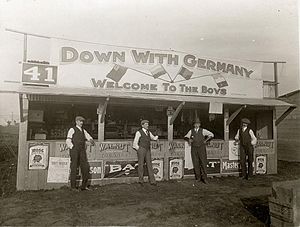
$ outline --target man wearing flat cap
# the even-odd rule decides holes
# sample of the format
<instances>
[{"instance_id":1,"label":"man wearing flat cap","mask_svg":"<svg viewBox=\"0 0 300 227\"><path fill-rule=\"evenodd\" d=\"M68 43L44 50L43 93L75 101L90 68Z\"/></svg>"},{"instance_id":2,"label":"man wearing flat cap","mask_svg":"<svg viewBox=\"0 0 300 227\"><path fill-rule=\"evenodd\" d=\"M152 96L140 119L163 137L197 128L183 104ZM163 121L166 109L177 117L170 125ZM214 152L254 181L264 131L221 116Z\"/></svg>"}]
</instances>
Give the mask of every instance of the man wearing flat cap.
<instances>
[{"instance_id":1,"label":"man wearing flat cap","mask_svg":"<svg viewBox=\"0 0 300 227\"><path fill-rule=\"evenodd\" d=\"M140 185L143 185L144 181L143 180L144 168L144 163L146 162L148 173L149 181L151 185L156 185L156 183L153 171L152 164L150 143L152 139L153 140L157 141L158 140L158 136L154 136L149 130L149 121L147 120L142 120L141 122L141 126L142 128L135 133L135 137L133 143L133 147L136 151L137 149L138 161L138 171L139 181Z\"/></svg>"},{"instance_id":2,"label":"man wearing flat cap","mask_svg":"<svg viewBox=\"0 0 300 227\"><path fill-rule=\"evenodd\" d=\"M80 166L81 171L82 175L82 181L81 190L89 190L87 186L89 175L89 165L87 159L86 150L86 146L85 142L87 141L91 142L92 145L94 145L94 141L93 139L87 131L83 128L83 124L85 119L81 116L76 116L75 121L76 124L75 127L70 128L67 135L66 143L68 147L70 150L71 164L70 168L71 168L70 178L71 184L71 189L76 190L76 176L78 167Z\"/></svg>"},{"instance_id":3,"label":"man wearing flat cap","mask_svg":"<svg viewBox=\"0 0 300 227\"><path fill-rule=\"evenodd\" d=\"M254 146L255 146L257 142L257 138L255 136L253 130L248 127L250 123L251 123L249 119L245 118L241 119L241 127L237 132L235 139L236 141L240 141L240 162L242 171L242 175L243 179L248 179L248 178L253 176L253 161L254 157L253 156ZM246 161L248 164L248 169L246 166Z\"/></svg>"},{"instance_id":4,"label":"man wearing flat cap","mask_svg":"<svg viewBox=\"0 0 300 227\"><path fill-rule=\"evenodd\" d=\"M199 119L194 120L194 128L190 130L189 131L185 136L184 139L188 141L191 146L191 155L194 168L196 182L200 182L201 181L206 184L208 183L207 180L207 158L206 147L206 143L214 137L213 133L207 130L200 127L201 123Z\"/></svg>"}]
</instances>

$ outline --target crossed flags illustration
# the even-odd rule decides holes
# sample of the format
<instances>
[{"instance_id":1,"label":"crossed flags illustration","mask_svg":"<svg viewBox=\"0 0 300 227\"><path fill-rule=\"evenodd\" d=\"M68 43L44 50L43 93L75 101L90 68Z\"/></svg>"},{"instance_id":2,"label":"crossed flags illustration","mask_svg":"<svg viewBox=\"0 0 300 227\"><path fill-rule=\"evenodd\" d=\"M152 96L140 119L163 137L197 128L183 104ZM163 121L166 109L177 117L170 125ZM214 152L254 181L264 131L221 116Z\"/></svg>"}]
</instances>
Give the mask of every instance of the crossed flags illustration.
<instances>
[{"instance_id":1,"label":"crossed flags illustration","mask_svg":"<svg viewBox=\"0 0 300 227\"><path fill-rule=\"evenodd\" d=\"M168 72L167 72L163 66L163 65L159 64L155 66L148 71L151 73L146 73L142 71L136 69L123 66L116 64L115 64L111 70L106 76L108 78L118 83L123 77L126 73L128 69L130 69L154 78L155 79L159 79L168 82L175 83L180 82L183 80L176 81L174 80L178 77L176 76L181 76L184 80L197 79L195 78L206 77L211 76L214 80L218 87L221 88L228 86L228 83L224 77L219 73L210 74L198 76L193 77L194 72L190 70L183 66L181 66L181 67L174 78L172 79ZM165 75L166 73L169 77L170 81L161 78L161 76Z\"/></svg>"}]
</instances>

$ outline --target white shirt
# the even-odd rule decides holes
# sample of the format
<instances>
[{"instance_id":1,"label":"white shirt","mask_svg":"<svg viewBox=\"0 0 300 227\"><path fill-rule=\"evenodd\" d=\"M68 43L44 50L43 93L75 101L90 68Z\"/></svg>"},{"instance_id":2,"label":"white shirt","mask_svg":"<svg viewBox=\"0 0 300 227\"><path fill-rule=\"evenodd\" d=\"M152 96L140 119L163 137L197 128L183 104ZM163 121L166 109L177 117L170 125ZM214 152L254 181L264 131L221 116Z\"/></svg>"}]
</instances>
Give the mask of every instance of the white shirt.
<instances>
[{"instance_id":1,"label":"white shirt","mask_svg":"<svg viewBox=\"0 0 300 227\"><path fill-rule=\"evenodd\" d=\"M66 143L68 148L72 149L74 145L73 145L72 141L73 135L75 132L74 128L70 128L67 134L67 136ZM90 135L86 130L84 130L84 134L86 139L89 141L89 140L93 140L93 139ZM82 130L82 128L78 126L76 126L81 132Z\"/></svg>"},{"instance_id":2,"label":"white shirt","mask_svg":"<svg viewBox=\"0 0 300 227\"><path fill-rule=\"evenodd\" d=\"M202 132L203 136L207 136L211 138L214 137L214 134L211 132L205 129L203 129ZM187 131L189 132L183 137L191 138L192 132L192 130ZM195 131L198 132L199 128L195 128Z\"/></svg>"},{"instance_id":3,"label":"white shirt","mask_svg":"<svg viewBox=\"0 0 300 227\"><path fill-rule=\"evenodd\" d=\"M137 131L135 135L135 137L133 143L133 148L137 150L139 149L138 143L141 136L141 135L140 131ZM151 140L157 140L158 138L158 136L155 136L148 130L150 137ZM147 134L147 130L144 128L141 129L145 132L146 136Z\"/></svg>"},{"instance_id":4,"label":"white shirt","mask_svg":"<svg viewBox=\"0 0 300 227\"><path fill-rule=\"evenodd\" d=\"M251 139L251 145L254 145L252 146L256 145L257 141L257 139L254 134L254 132L250 129L249 128L249 132ZM236 136L235 135L235 140L239 140L239 131L238 129ZM248 128L246 127L244 127L242 128L243 132Z\"/></svg>"}]
</instances>

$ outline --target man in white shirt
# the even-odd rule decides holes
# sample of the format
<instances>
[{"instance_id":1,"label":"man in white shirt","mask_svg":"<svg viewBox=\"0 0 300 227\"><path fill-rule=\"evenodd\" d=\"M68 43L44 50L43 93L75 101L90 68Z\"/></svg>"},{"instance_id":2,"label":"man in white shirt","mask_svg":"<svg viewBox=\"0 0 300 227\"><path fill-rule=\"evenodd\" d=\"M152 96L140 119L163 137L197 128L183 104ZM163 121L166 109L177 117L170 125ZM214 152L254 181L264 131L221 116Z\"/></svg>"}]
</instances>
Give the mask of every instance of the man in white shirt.
<instances>
[{"instance_id":1,"label":"man in white shirt","mask_svg":"<svg viewBox=\"0 0 300 227\"><path fill-rule=\"evenodd\" d=\"M242 175L243 179L248 179L248 178L253 176L253 164L254 156L253 158L254 146L255 146L257 142L257 138L255 137L254 132L247 126L251 123L249 119L245 118L244 117L241 121L241 127L237 132L235 139L236 141L240 141L240 162L242 171ZM248 164L248 170L246 167L246 161Z\"/></svg>"},{"instance_id":2,"label":"man in white shirt","mask_svg":"<svg viewBox=\"0 0 300 227\"><path fill-rule=\"evenodd\" d=\"M138 163L138 170L139 182L141 186L144 183L143 178L144 168L143 168L145 161L147 166L148 172L149 181L151 185L156 185L156 183L153 171L152 165L151 150L150 146L151 144L151 140L158 140L158 136L155 136L148 130L149 126L149 121L147 120L142 120L141 123L142 128L136 132L135 137L133 143L133 147L136 151L137 149Z\"/></svg>"},{"instance_id":3,"label":"man in white shirt","mask_svg":"<svg viewBox=\"0 0 300 227\"><path fill-rule=\"evenodd\" d=\"M81 190L89 190L87 186L89 175L89 165L87 160L86 151L86 146L85 142L90 141L92 145L94 145L94 141L93 139L85 129L83 129L83 123L85 119L81 116L78 116L75 118L76 126L69 129L67 136L66 142L67 146L70 150L71 164L70 168L71 168L70 178L71 184L71 189L76 190L76 175L78 167L80 166L81 171L82 175L82 183Z\"/></svg>"},{"instance_id":4,"label":"man in white shirt","mask_svg":"<svg viewBox=\"0 0 300 227\"><path fill-rule=\"evenodd\" d=\"M207 130L200 127L201 123L199 119L196 119L194 123L194 128L190 130L189 131L185 136L184 139L188 141L191 146L191 155L195 174L196 182L200 182L201 181L206 184L208 183L207 178L207 162L206 143L215 136L214 135L213 133Z\"/></svg>"}]
</instances>

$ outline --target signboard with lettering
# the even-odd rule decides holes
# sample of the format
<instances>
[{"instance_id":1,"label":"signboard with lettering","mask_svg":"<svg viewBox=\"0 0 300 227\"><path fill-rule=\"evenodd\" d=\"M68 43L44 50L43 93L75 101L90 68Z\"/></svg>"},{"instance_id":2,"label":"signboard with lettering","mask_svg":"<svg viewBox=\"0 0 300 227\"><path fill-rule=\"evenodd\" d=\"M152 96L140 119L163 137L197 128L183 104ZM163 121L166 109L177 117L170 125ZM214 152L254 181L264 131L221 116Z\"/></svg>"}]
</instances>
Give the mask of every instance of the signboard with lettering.
<instances>
[{"instance_id":1,"label":"signboard with lettering","mask_svg":"<svg viewBox=\"0 0 300 227\"><path fill-rule=\"evenodd\" d=\"M47 183L68 183L69 178L70 166L70 158L54 157L50 157L49 161L49 165L47 179Z\"/></svg>"},{"instance_id":2,"label":"signboard with lettering","mask_svg":"<svg viewBox=\"0 0 300 227\"><path fill-rule=\"evenodd\" d=\"M22 82L24 83L37 84L56 84L57 82L57 66L49 65L45 64L27 63L23 63L22 74Z\"/></svg>"},{"instance_id":3,"label":"signboard with lettering","mask_svg":"<svg viewBox=\"0 0 300 227\"><path fill-rule=\"evenodd\" d=\"M103 178L104 176L103 165L103 161L101 160L92 160L94 161L89 161L89 169L90 179L93 180L99 180Z\"/></svg>"},{"instance_id":4,"label":"signboard with lettering","mask_svg":"<svg viewBox=\"0 0 300 227\"><path fill-rule=\"evenodd\" d=\"M266 156L264 155L258 155L260 156L256 156L255 160L256 166L255 170L256 174L265 174L267 169L266 167L267 163L266 160Z\"/></svg>"},{"instance_id":5,"label":"signboard with lettering","mask_svg":"<svg viewBox=\"0 0 300 227\"><path fill-rule=\"evenodd\" d=\"M222 159L221 164L221 172L222 174L239 173L240 169L240 164L238 160L234 160Z\"/></svg>"},{"instance_id":6,"label":"signboard with lettering","mask_svg":"<svg viewBox=\"0 0 300 227\"><path fill-rule=\"evenodd\" d=\"M221 163L220 159L208 159L207 166L207 174L220 174L221 168Z\"/></svg>"},{"instance_id":7,"label":"signboard with lettering","mask_svg":"<svg viewBox=\"0 0 300 227\"><path fill-rule=\"evenodd\" d=\"M243 61L201 57L194 54L184 54L181 52L131 48L104 45L86 44L76 42L60 40L53 40L51 52L51 63L59 65L59 74L57 80L57 84L61 86L74 87L89 87L92 89L116 90L121 91L189 95L226 97L249 98L263 98L262 79L262 64L257 62Z\"/></svg>"},{"instance_id":8,"label":"signboard with lettering","mask_svg":"<svg viewBox=\"0 0 300 227\"><path fill-rule=\"evenodd\" d=\"M39 143L41 144L33 143L29 143L29 156L28 154L29 160L28 164L29 166L29 170L40 169L46 169L48 165L48 161L49 147L50 147L49 143Z\"/></svg>"},{"instance_id":9,"label":"signboard with lettering","mask_svg":"<svg viewBox=\"0 0 300 227\"><path fill-rule=\"evenodd\" d=\"M104 170L104 178L111 178L130 177L138 177L138 162L136 161L105 161Z\"/></svg>"},{"instance_id":10,"label":"signboard with lettering","mask_svg":"<svg viewBox=\"0 0 300 227\"><path fill-rule=\"evenodd\" d=\"M169 179L181 179L183 176L183 159L179 158L170 158L169 161Z\"/></svg>"},{"instance_id":11,"label":"signboard with lettering","mask_svg":"<svg viewBox=\"0 0 300 227\"><path fill-rule=\"evenodd\" d=\"M254 147L255 151L255 154L274 154L275 152L274 144L274 140L258 140L256 146Z\"/></svg>"},{"instance_id":12,"label":"signboard with lettering","mask_svg":"<svg viewBox=\"0 0 300 227\"><path fill-rule=\"evenodd\" d=\"M239 144L239 143L234 140L229 140L229 160L239 160L240 153Z\"/></svg>"},{"instance_id":13,"label":"signboard with lettering","mask_svg":"<svg viewBox=\"0 0 300 227\"><path fill-rule=\"evenodd\" d=\"M162 159L156 159L152 161L152 164L154 176L157 181L159 181L163 180L163 168L164 160Z\"/></svg>"}]
</instances>

